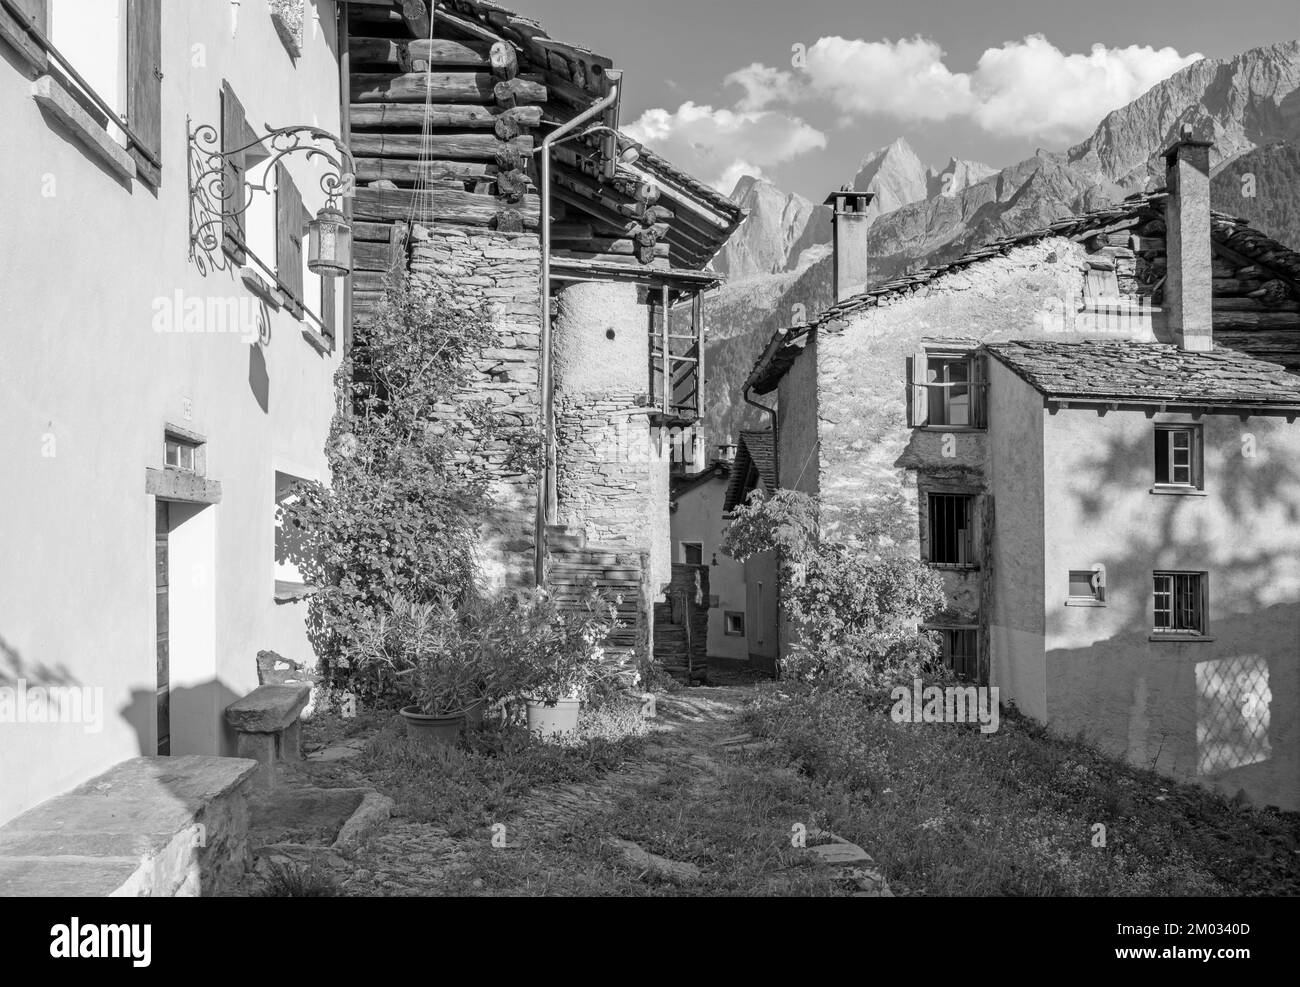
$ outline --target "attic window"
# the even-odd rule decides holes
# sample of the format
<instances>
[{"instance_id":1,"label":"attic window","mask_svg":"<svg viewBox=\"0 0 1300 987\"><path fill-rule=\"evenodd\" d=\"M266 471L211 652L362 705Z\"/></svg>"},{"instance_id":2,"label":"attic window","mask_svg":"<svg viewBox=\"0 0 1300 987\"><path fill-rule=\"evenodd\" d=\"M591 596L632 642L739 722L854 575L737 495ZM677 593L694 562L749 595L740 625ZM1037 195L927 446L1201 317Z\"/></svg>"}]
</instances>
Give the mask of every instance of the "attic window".
<instances>
[{"instance_id":1,"label":"attic window","mask_svg":"<svg viewBox=\"0 0 1300 987\"><path fill-rule=\"evenodd\" d=\"M959 428L985 428L986 380L984 358L976 353L920 351L912 357L910 372L910 425L914 427Z\"/></svg>"},{"instance_id":2,"label":"attic window","mask_svg":"<svg viewBox=\"0 0 1300 987\"><path fill-rule=\"evenodd\" d=\"M1200 490L1203 484L1200 427L1191 425L1157 425L1155 431L1154 481L1157 487L1170 487Z\"/></svg>"}]
</instances>

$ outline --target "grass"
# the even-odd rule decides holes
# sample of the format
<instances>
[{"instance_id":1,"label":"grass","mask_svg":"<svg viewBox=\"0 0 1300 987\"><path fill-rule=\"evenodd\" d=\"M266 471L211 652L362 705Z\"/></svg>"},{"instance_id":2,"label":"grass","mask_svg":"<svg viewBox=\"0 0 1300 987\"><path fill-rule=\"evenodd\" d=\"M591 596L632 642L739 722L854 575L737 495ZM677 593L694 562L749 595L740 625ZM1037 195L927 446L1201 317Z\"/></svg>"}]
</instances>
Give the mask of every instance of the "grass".
<instances>
[{"instance_id":1,"label":"grass","mask_svg":"<svg viewBox=\"0 0 1300 987\"><path fill-rule=\"evenodd\" d=\"M521 728L489 729L472 736L463 749L432 754L409 746L399 724L387 719L365 753L352 762L373 786L396 798L402 815L432 824L457 839L457 849L437 892L450 895L730 896L835 895L856 890L818 867L792 837L800 830L827 829L866 848L899 895L1291 895L1300 893L1300 816L1244 806L1121 764L1078 742L1053 737L1029 720L1006 714L994 735L961 725L892 723L887 696L769 683L756 687L738 719L647 735L636 703L585 710L580 734L563 747L530 742ZM530 795L533 809L547 798L538 788L579 785L578 809L559 812L550 830L511 835L508 849L492 847L483 834L494 821L511 818ZM632 867L606 841L631 840L650 853L700 867L700 880L682 885ZM755 748L716 748L713 741L744 728L760 740Z\"/></svg>"},{"instance_id":2,"label":"grass","mask_svg":"<svg viewBox=\"0 0 1300 987\"><path fill-rule=\"evenodd\" d=\"M262 893L262 897L286 897L295 898L318 897L334 897L338 895L337 881L314 860L307 864L292 861L274 862L269 865Z\"/></svg>"},{"instance_id":3,"label":"grass","mask_svg":"<svg viewBox=\"0 0 1300 987\"><path fill-rule=\"evenodd\" d=\"M636 753L646 729L639 701L618 699L584 708L576 735L561 744L535 742L522 726L490 724L483 729L465 734L459 747L441 750L424 748L408 743L403 724L388 715L377 735L353 765L377 788L394 799L401 814L415 821L434 822L454 837L480 832L486 826L513 813L523 796L539 786L588 782L619 766Z\"/></svg>"},{"instance_id":4,"label":"grass","mask_svg":"<svg viewBox=\"0 0 1300 987\"><path fill-rule=\"evenodd\" d=\"M1053 736L1028 719L1004 715L999 731L988 736L964 725L898 724L890 721L888 696L771 687L763 691L745 716L753 732L779 740L793 768L821 790L825 827L867 848L884 868L896 892L939 895L1292 895L1300 892L1300 815L1248 808L1197 787L1185 786L1115 761L1082 744Z\"/></svg>"}]
</instances>

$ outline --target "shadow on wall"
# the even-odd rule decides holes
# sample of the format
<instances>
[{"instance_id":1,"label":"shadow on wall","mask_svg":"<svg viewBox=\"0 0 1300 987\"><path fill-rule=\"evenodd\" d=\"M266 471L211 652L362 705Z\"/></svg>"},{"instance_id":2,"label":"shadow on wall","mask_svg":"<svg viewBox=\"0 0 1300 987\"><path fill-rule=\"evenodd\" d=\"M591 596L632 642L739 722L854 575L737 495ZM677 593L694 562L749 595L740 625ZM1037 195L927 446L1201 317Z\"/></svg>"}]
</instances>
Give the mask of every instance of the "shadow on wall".
<instances>
[{"instance_id":1,"label":"shadow on wall","mask_svg":"<svg viewBox=\"0 0 1300 987\"><path fill-rule=\"evenodd\" d=\"M171 688L170 695L171 752L175 755L198 753L232 755L235 749L236 735L225 722L225 709L241 697L222 682L213 680L195 686ZM157 696L153 690L133 690L130 702L118 710L119 714L135 733L138 753L149 757L157 753Z\"/></svg>"},{"instance_id":2,"label":"shadow on wall","mask_svg":"<svg viewBox=\"0 0 1300 987\"><path fill-rule=\"evenodd\" d=\"M1142 767L1261 803L1300 810L1300 580L1294 534L1300 526L1300 469L1293 454L1294 438L1282 439L1282 426L1258 418L1241 423L1239 436L1220 423L1206 426L1205 469L1207 497L1152 497L1138 524L1132 515L1135 491L1147 492L1152 482L1153 438L1150 428L1083 444L1094 452L1071 464L1067 493L1083 529L1104 532L1097 560L1107 565L1109 606L1093 613L1112 620L1105 638L1046 653L1048 713L1051 725ZM1157 568L1208 572L1208 641L1149 641L1154 625L1152 575ZM1086 636L1087 618L1069 612L1050 596L1047 601L1048 635Z\"/></svg>"}]
</instances>

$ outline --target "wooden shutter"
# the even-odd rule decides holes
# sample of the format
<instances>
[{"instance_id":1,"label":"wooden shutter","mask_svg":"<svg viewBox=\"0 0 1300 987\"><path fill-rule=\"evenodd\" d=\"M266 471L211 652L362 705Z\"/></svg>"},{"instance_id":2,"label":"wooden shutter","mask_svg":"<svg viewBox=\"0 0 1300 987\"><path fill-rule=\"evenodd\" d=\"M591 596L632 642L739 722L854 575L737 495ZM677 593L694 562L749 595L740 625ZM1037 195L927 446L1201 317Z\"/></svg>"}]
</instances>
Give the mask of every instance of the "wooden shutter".
<instances>
[{"instance_id":1,"label":"wooden shutter","mask_svg":"<svg viewBox=\"0 0 1300 987\"><path fill-rule=\"evenodd\" d=\"M303 275L303 234L305 223L305 212L300 194L283 163L276 163L276 270L279 280L294 293L294 297L286 300L286 307L298 318L302 318L303 312L300 302L304 294Z\"/></svg>"},{"instance_id":2,"label":"wooden shutter","mask_svg":"<svg viewBox=\"0 0 1300 987\"><path fill-rule=\"evenodd\" d=\"M987 428L987 422L987 359L983 353L975 353L970 359L971 401L971 426L977 428Z\"/></svg>"},{"instance_id":3,"label":"wooden shutter","mask_svg":"<svg viewBox=\"0 0 1300 987\"><path fill-rule=\"evenodd\" d=\"M928 422L928 410L929 404L928 389L924 386L927 378L927 354L922 350L917 352L910 358L908 378L910 399L909 404L909 426L914 427L925 426Z\"/></svg>"},{"instance_id":4,"label":"wooden shutter","mask_svg":"<svg viewBox=\"0 0 1300 987\"><path fill-rule=\"evenodd\" d=\"M320 277L320 283L321 287L320 314L323 325L323 334L328 338L333 339L335 335L337 284L336 278Z\"/></svg>"},{"instance_id":5,"label":"wooden shutter","mask_svg":"<svg viewBox=\"0 0 1300 987\"><path fill-rule=\"evenodd\" d=\"M48 60L45 52L31 37L15 18L4 8L0 6L0 37L7 41L17 51L41 74L48 69ZM23 12L29 23L43 32L48 32L47 0L13 0L15 6Z\"/></svg>"},{"instance_id":6,"label":"wooden shutter","mask_svg":"<svg viewBox=\"0 0 1300 987\"><path fill-rule=\"evenodd\" d=\"M128 0L127 26L127 122L134 134L157 160L161 161L161 0ZM161 171L133 146L129 150L136 162L138 175L156 189L161 184Z\"/></svg>"},{"instance_id":7,"label":"wooden shutter","mask_svg":"<svg viewBox=\"0 0 1300 987\"><path fill-rule=\"evenodd\" d=\"M225 157L223 180L223 199L219 207L228 217L222 222L227 231L238 237L237 241L223 234L223 247L236 265L244 265L248 259L240 244L246 240L244 206L246 201L245 176L246 165L244 154ZM223 82L221 97L221 150L224 155L246 144L244 137L248 130L244 109L228 84ZM237 216L228 214L240 209Z\"/></svg>"}]
</instances>

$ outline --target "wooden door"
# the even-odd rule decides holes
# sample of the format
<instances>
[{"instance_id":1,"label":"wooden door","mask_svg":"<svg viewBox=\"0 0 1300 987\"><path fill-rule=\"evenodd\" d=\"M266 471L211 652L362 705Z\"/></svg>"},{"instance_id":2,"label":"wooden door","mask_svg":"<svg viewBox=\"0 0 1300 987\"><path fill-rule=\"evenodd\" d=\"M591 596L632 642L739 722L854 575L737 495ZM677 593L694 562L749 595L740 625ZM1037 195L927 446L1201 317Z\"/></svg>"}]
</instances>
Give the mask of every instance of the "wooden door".
<instances>
[{"instance_id":1,"label":"wooden door","mask_svg":"<svg viewBox=\"0 0 1300 987\"><path fill-rule=\"evenodd\" d=\"M168 502L161 500L156 500L155 544L156 572L156 657L157 679L156 695L157 725L157 755L170 755L170 696L169 583L168 538L170 517Z\"/></svg>"}]
</instances>

